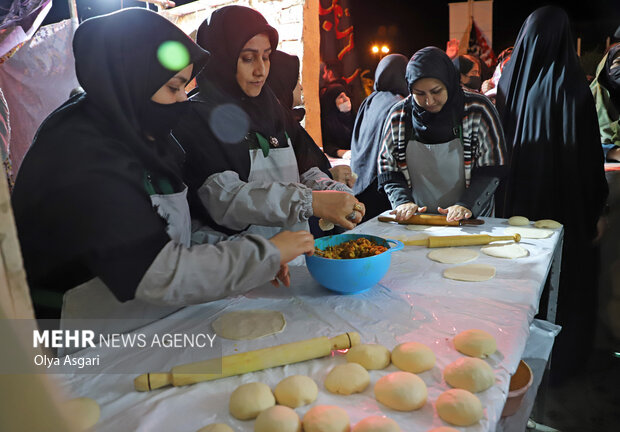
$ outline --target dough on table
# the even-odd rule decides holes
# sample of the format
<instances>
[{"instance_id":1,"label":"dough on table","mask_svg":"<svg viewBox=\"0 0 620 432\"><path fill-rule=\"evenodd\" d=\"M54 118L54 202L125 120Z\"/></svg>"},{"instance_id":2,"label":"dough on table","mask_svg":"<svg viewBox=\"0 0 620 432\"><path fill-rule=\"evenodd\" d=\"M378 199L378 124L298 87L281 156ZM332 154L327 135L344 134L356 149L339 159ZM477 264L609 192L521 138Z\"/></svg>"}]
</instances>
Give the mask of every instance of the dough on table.
<instances>
[{"instance_id":1,"label":"dough on table","mask_svg":"<svg viewBox=\"0 0 620 432\"><path fill-rule=\"evenodd\" d=\"M392 352L392 362L395 366L404 371L414 373L420 373L432 369L435 364L435 355L431 349L425 345L417 342L408 342L397 345Z\"/></svg>"},{"instance_id":2,"label":"dough on table","mask_svg":"<svg viewBox=\"0 0 620 432\"><path fill-rule=\"evenodd\" d=\"M438 226L426 225L408 224L407 226L406 224L406 229L414 231L425 231L429 232L436 231L443 229L445 227Z\"/></svg>"},{"instance_id":3,"label":"dough on table","mask_svg":"<svg viewBox=\"0 0 620 432\"><path fill-rule=\"evenodd\" d=\"M487 255L492 256L498 258L515 259L525 257L529 255L529 251L520 245L516 243L510 243L504 244L493 244L485 246L481 248L481 252Z\"/></svg>"},{"instance_id":4,"label":"dough on table","mask_svg":"<svg viewBox=\"0 0 620 432\"><path fill-rule=\"evenodd\" d=\"M441 419L457 426L469 426L478 422L483 416L483 408L479 399L469 391L461 389L451 389L444 392L438 397L435 405L438 414Z\"/></svg>"},{"instance_id":5,"label":"dough on table","mask_svg":"<svg viewBox=\"0 0 620 432\"><path fill-rule=\"evenodd\" d=\"M374 370L383 369L389 366L391 357L390 352L386 347L378 344L359 344L361 345L356 345L350 348L346 355L347 362L351 362L359 364L368 370Z\"/></svg>"},{"instance_id":6,"label":"dough on table","mask_svg":"<svg viewBox=\"0 0 620 432\"><path fill-rule=\"evenodd\" d=\"M243 311L234 311L223 315L217 318L212 324L214 332L219 336L227 339L238 340L250 340L281 332L285 327L286 322L282 313L277 311L263 310L247 310Z\"/></svg>"},{"instance_id":7,"label":"dough on table","mask_svg":"<svg viewBox=\"0 0 620 432\"><path fill-rule=\"evenodd\" d=\"M357 363L347 363L345 364L337 365L329 372L324 382L326 389L332 393L346 395L357 393L364 391L370 382L370 376L368 372L364 367Z\"/></svg>"},{"instance_id":8,"label":"dough on table","mask_svg":"<svg viewBox=\"0 0 620 432\"><path fill-rule=\"evenodd\" d=\"M475 393L483 391L494 385L495 381L495 377L494 372L490 365L485 361L479 358L471 357L462 357L453 362L445 367L443 373L444 379L450 386L466 390Z\"/></svg>"},{"instance_id":9,"label":"dough on table","mask_svg":"<svg viewBox=\"0 0 620 432\"><path fill-rule=\"evenodd\" d=\"M301 422L297 413L292 409L288 407L280 405L276 405L261 412L256 419L254 426L254 432L301 432Z\"/></svg>"},{"instance_id":10,"label":"dough on table","mask_svg":"<svg viewBox=\"0 0 620 432\"><path fill-rule=\"evenodd\" d=\"M304 416L302 422L304 432L350 432L350 422L349 417L346 411L340 407L327 405L317 405L309 410Z\"/></svg>"},{"instance_id":11,"label":"dough on table","mask_svg":"<svg viewBox=\"0 0 620 432\"><path fill-rule=\"evenodd\" d=\"M462 266L454 267L444 270L443 275L446 278L460 281L473 282L478 282L490 280L495 276L496 270L494 266L483 264L469 264Z\"/></svg>"},{"instance_id":12,"label":"dough on table","mask_svg":"<svg viewBox=\"0 0 620 432\"><path fill-rule=\"evenodd\" d=\"M534 222L534 226L537 228L544 228L557 229L562 227L562 224L554 220L550 219L544 219Z\"/></svg>"},{"instance_id":13,"label":"dough on table","mask_svg":"<svg viewBox=\"0 0 620 432\"><path fill-rule=\"evenodd\" d=\"M229 426L225 424L221 423L213 423L215 424L210 424L198 430L197 432L234 432L234 430Z\"/></svg>"},{"instance_id":14,"label":"dough on table","mask_svg":"<svg viewBox=\"0 0 620 432\"><path fill-rule=\"evenodd\" d=\"M514 226L522 226L529 225L530 223L529 219L525 217L521 216L513 216L508 219L508 224Z\"/></svg>"},{"instance_id":15,"label":"dough on table","mask_svg":"<svg viewBox=\"0 0 620 432\"><path fill-rule=\"evenodd\" d=\"M77 398L69 399L63 403L64 411L73 418L74 423L78 430L87 430L93 427L98 421L100 417L100 408L98 404L94 399L87 397L79 397Z\"/></svg>"},{"instance_id":16,"label":"dough on table","mask_svg":"<svg viewBox=\"0 0 620 432\"><path fill-rule=\"evenodd\" d=\"M518 233L522 238L539 239L543 239L549 237L555 232L547 229L524 227L508 227L504 229L504 234L513 236Z\"/></svg>"},{"instance_id":17,"label":"dough on table","mask_svg":"<svg viewBox=\"0 0 620 432\"><path fill-rule=\"evenodd\" d=\"M423 380L413 373L399 371L384 376L377 381L374 388L374 392L376 400L392 409L400 411L412 411L421 408L426 402L428 394L426 385Z\"/></svg>"},{"instance_id":18,"label":"dough on table","mask_svg":"<svg viewBox=\"0 0 620 432\"><path fill-rule=\"evenodd\" d=\"M260 412L275 405L275 398L272 393L270 388L266 384L259 382L252 382L237 387L231 394L229 402L229 411L232 416L240 420L246 420L256 418Z\"/></svg>"},{"instance_id":19,"label":"dough on table","mask_svg":"<svg viewBox=\"0 0 620 432\"><path fill-rule=\"evenodd\" d=\"M475 260L480 255L476 250L465 248L447 247L449 248L438 248L428 253L427 257L432 260L440 263L455 264L463 263Z\"/></svg>"},{"instance_id":20,"label":"dough on table","mask_svg":"<svg viewBox=\"0 0 620 432\"><path fill-rule=\"evenodd\" d=\"M497 349L497 346L495 338L487 332L479 329L469 329L471 330L462 331L454 337L454 344L456 349L460 352L471 357L483 358L494 353Z\"/></svg>"},{"instance_id":21,"label":"dough on table","mask_svg":"<svg viewBox=\"0 0 620 432\"><path fill-rule=\"evenodd\" d=\"M372 416L363 419L354 426L351 432L401 432L399 425L393 420L387 417L383 416Z\"/></svg>"},{"instance_id":22,"label":"dough on table","mask_svg":"<svg viewBox=\"0 0 620 432\"><path fill-rule=\"evenodd\" d=\"M282 379L275 388L274 393L276 399L279 404L287 406L291 408L295 408L312 403L316 400L318 393L318 387L311 377L300 375L295 375Z\"/></svg>"}]
</instances>

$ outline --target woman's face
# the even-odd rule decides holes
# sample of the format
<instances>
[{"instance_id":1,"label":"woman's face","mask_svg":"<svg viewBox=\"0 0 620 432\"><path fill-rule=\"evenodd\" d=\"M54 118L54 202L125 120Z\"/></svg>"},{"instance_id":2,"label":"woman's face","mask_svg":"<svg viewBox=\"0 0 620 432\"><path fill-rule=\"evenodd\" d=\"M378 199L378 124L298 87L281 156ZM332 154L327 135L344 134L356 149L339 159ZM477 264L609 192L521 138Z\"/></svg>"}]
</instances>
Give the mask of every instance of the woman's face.
<instances>
[{"instance_id":1,"label":"woman's face","mask_svg":"<svg viewBox=\"0 0 620 432\"><path fill-rule=\"evenodd\" d=\"M476 77L480 78L481 77L481 73L480 68L477 62L473 62L473 66L467 74L461 74L461 83L467 86L468 86L473 83L472 82L472 77ZM475 84L474 86L470 88L476 88Z\"/></svg>"},{"instance_id":2,"label":"woman's face","mask_svg":"<svg viewBox=\"0 0 620 432\"><path fill-rule=\"evenodd\" d=\"M448 98L448 94L446 86L439 79L433 78L421 78L413 83L411 87L411 92L416 103L425 110L434 113L438 113L444 106Z\"/></svg>"},{"instance_id":3,"label":"woman's face","mask_svg":"<svg viewBox=\"0 0 620 432\"><path fill-rule=\"evenodd\" d=\"M237 63L236 79L239 86L246 95L250 97L255 97L260 94L269 73L270 64L271 45L267 34L258 34L249 40L242 49L239 55Z\"/></svg>"},{"instance_id":4,"label":"woman's face","mask_svg":"<svg viewBox=\"0 0 620 432\"><path fill-rule=\"evenodd\" d=\"M180 71L170 79L156 92L152 95L151 100L154 102L162 104L170 104L178 102L182 102L187 100L187 95L185 91L185 87L191 77L193 66L191 64Z\"/></svg>"}]
</instances>

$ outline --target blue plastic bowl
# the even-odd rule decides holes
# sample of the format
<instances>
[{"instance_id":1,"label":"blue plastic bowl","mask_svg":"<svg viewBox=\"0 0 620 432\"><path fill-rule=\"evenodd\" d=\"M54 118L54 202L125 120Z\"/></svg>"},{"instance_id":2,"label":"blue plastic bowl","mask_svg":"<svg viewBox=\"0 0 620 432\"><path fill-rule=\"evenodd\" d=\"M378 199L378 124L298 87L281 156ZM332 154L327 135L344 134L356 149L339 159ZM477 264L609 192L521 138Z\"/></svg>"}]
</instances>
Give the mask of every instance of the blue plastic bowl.
<instances>
[{"instance_id":1,"label":"blue plastic bowl","mask_svg":"<svg viewBox=\"0 0 620 432\"><path fill-rule=\"evenodd\" d=\"M363 292L369 289L379 282L388 271L391 261L391 253L400 250L404 247L403 243L397 240L385 239L377 236L361 234L342 234L319 238L315 240L315 247L324 251L328 246L334 246L344 242L361 238L366 238L388 248L385 252L374 256L354 259L333 259L325 258L315 255L305 257L307 267L310 273L317 282L328 289L344 294L351 294ZM394 242L395 246L390 248L390 244Z\"/></svg>"}]
</instances>

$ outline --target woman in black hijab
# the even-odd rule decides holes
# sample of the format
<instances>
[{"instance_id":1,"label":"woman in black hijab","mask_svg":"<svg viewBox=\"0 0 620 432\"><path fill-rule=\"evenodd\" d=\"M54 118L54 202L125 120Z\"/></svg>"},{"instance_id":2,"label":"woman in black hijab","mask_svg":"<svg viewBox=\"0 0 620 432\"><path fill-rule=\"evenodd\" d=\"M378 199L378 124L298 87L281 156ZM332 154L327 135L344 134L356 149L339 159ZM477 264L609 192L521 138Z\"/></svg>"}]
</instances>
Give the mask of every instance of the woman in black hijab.
<instances>
[{"instance_id":1,"label":"woman in black hijab","mask_svg":"<svg viewBox=\"0 0 620 432\"><path fill-rule=\"evenodd\" d=\"M479 94L462 90L457 71L445 52L435 47L426 47L415 53L407 65L406 76L411 95L393 106L387 118L378 162L379 186L384 189L390 201L397 220L407 220L417 212L429 210L446 215L448 221L480 216L492 216L494 207L493 194L500 178L504 175L505 155L504 137L496 110L487 98Z\"/></svg>"},{"instance_id":2,"label":"woman in black hijab","mask_svg":"<svg viewBox=\"0 0 620 432\"><path fill-rule=\"evenodd\" d=\"M481 74L482 72L481 61L475 57L470 55L461 55L452 60L453 63L460 75L461 84L469 90L479 92L481 87L482 81Z\"/></svg>"},{"instance_id":3,"label":"woman in black hijab","mask_svg":"<svg viewBox=\"0 0 620 432\"><path fill-rule=\"evenodd\" d=\"M506 182L504 217L521 215L533 220L548 218L556 220L564 224L564 238L557 321L563 328L554 346L556 362L551 370L557 377L582 370L594 335L597 283L597 253L592 244L597 234L597 222L605 204L608 189L604 174L603 157L594 102L574 48L567 14L561 8L549 6L538 9L527 18L520 31L510 60L505 66L498 85L497 102L511 156L510 173Z\"/></svg>"},{"instance_id":4,"label":"woman in black hijab","mask_svg":"<svg viewBox=\"0 0 620 432\"><path fill-rule=\"evenodd\" d=\"M184 86L204 65L209 55L172 23L155 13L139 8L132 8L83 21L73 39L77 78L85 92L73 96L43 122L21 166L12 197L12 202L30 288L38 317L59 317L61 304L63 318L155 318L184 305L208 301L248 290L273 278L282 264L304 251L311 250L313 242L309 234L289 233L271 242L256 236L214 246L206 245L189 249L190 229L185 187L180 177L183 151L169 132L187 108ZM290 241L300 241L308 246L290 251Z\"/></svg>"},{"instance_id":5,"label":"woman in black hijab","mask_svg":"<svg viewBox=\"0 0 620 432\"><path fill-rule=\"evenodd\" d=\"M325 158L318 148L302 137L301 126L286 112L269 87L264 85L270 70L270 56L277 46L278 34L258 11L242 6L227 6L214 11L209 20L202 23L197 34L197 43L211 53L210 63L197 78L199 93L192 98L192 110L174 131L188 154L185 167L185 178L190 190L190 204L193 217L227 234L232 234L244 231L269 236L285 227L295 230L307 229L309 216L324 217L348 229L353 228L363 215L363 208L343 184L333 181L320 168L325 168ZM334 189L327 193L322 189Z\"/></svg>"},{"instance_id":6,"label":"woman in black hijab","mask_svg":"<svg viewBox=\"0 0 620 432\"><path fill-rule=\"evenodd\" d=\"M374 92L367 97L362 103L356 117L351 144L351 168L358 176L353 190L357 198L365 204L366 208L365 220L372 218L392 207L383 190L378 190L377 171L377 159L383 135L385 120L391 107L397 102L408 96L409 92L405 74L408 59L400 54L391 54L384 57L379 63L375 72Z\"/></svg>"},{"instance_id":7,"label":"woman in black hijab","mask_svg":"<svg viewBox=\"0 0 620 432\"><path fill-rule=\"evenodd\" d=\"M350 154L352 133L355 119L355 115L352 111L351 101L344 85L338 81L334 81L321 90L320 100L321 114L321 126L324 152L335 158L346 158Z\"/></svg>"},{"instance_id":8,"label":"woman in black hijab","mask_svg":"<svg viewBox=\"0 0 620 432\"><path fill-rule=\"evenodd\" d=\"M612 45L597 67L595 79L590 84L590 88L594 97L596 107L601 139L606 161L620 162L620 47L620 43Z\"/></svg>"}]
</instances>

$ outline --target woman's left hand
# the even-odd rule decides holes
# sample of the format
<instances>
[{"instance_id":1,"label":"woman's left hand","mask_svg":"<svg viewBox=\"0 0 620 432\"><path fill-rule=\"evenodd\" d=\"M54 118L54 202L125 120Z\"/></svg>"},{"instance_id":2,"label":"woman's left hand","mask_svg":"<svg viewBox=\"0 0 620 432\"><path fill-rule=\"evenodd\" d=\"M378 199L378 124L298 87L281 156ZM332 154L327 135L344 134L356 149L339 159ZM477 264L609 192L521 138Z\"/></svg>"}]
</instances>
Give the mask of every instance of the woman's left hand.
<instances>
[{"instance_id":1,"label":"woman's left hand","mask_svg":"<svg viewBox=\"0 0 620 432\"><path fill-rule=\"evenodd\" d=\"M290 276L288 264L282 264L279 271L276 276L276 278L271 281L271 284L276 287L279 287L280 283L280 282L286 287L290 287Z\"/></svg>"},{"instance_id":2,"label":"woman's left hand","mask_svg":"<svg viewBox=\"0 0 620 432\"><path fill-rule=\"evenodd\" d=\"M472 212L468 209L462 206L458 205L454 205L444 209L438 206L438 213L447 215L446 220L449 221L456 221L464 219L468 219L472 217Z\"/></svg>"},{"instance_id":3,"label":"woman's left hand","mask_svg":"<svg viewBox=\"0 0 620 432\"><path fill-rule=\"evenodd\" d=\"M334 180L345 184L349 187L352 188L355 182L356 178L353 174L351 168L347 165L337 165L329 170L332 175Z\"/></svg>"}]
</instances>

